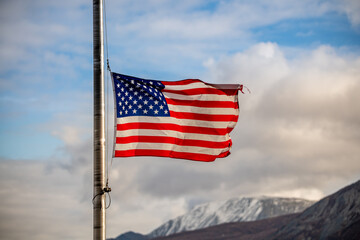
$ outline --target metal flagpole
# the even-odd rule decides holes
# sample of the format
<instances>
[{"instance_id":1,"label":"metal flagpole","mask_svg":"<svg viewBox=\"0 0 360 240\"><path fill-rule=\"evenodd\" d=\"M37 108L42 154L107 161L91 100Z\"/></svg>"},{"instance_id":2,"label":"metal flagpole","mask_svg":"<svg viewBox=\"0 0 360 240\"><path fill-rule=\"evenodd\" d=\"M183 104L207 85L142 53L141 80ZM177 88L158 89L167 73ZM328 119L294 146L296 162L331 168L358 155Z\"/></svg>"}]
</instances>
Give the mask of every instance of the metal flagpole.
<instances>
[{"instance_id":1,"label":"metal flagpole","mask_svg":"<svg viewBox=\"0 0 360 240\"><path fill-rule=\"evenodd\" d=\"M93 64L94 104L93 147L94 147L93 154L93 207L93 240L106 240L105 227L105 202L106 200L104 192L105 184L105 120L104 75L103 27L103 5L102 0L93 0Z\"/></svg>"}]
</instances>

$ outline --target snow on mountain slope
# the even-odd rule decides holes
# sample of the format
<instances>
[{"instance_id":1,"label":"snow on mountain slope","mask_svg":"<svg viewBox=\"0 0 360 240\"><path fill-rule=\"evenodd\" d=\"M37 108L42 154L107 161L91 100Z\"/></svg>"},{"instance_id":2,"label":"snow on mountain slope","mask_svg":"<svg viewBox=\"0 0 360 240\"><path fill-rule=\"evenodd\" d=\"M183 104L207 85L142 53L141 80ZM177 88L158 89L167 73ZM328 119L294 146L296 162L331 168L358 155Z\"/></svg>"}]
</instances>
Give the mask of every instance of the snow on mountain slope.
<instances>
[{"instance_id":1,"label":"snow on mountain slope","mask_svg":"<svg viewBox=\"0 0 360 240\"><path fill-rule=\"evenodd\" d=\"M176 233L198 229L216 225L223 223L233 222L250 221L258 220L302 211L314 203L314 202L302 199L286 198L278 198L263 197L259 198L235 198L225 201L211 202L195 206L194 208L187 213L174 219L170 220L147 235L150 238L162 236L167 236Z\"/></svg>"}]
</instances>

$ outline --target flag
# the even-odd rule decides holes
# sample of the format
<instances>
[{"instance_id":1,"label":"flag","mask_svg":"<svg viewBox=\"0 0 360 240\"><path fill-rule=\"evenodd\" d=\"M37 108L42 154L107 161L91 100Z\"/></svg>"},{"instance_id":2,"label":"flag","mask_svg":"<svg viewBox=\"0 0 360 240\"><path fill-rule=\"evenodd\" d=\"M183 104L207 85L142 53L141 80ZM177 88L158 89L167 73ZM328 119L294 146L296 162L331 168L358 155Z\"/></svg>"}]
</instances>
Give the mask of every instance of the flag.
<instances>
[{"instance_id":1,"label":"flag","mask_svg":"<svg viewBox=\"0 0 360 240\"><path fill-rule=\"evenodd\" d=\"M113 81L116 108L115 127L114 157L153 156L176 158L200 161L213 161L217 158L229 156L232 142L229 134L237 123L239 111L238 100L238 90L242 91L243 86L236 84L209 84L197 79L189 79L177 81L165 81L149 80L115 73L111 73Z\"/></svg>"}]
</instances>

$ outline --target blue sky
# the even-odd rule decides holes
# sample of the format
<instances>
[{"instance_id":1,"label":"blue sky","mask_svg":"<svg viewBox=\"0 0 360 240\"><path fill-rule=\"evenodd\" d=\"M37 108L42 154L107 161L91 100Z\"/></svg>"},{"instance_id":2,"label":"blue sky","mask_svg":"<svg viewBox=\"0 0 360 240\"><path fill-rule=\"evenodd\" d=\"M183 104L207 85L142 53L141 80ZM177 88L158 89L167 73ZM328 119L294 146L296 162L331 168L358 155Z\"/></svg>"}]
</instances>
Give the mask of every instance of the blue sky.
<instances>
[{"instance_id":1,"label":"blue sky","mask_svg":"<svg viewBox=\"0 0 360 240\"><path fill-rule=\"evenodd\" d=\"M113 194L113 204L108 213L108 236L113 237L128 230L147 233L168 219L183 213L196 202L224 199L229 197L266 195L318 199L359 178L360 166L358 162L360 138L359 92L360 87L360 4L357 0L254 1L176 0L120 1L110 0L106 2L110 65L113 71L141 77L163 80L178 80L188 78L199 78L210 83L244 83L253 93L240 96L241 112L238 125L233 134L234 150L229 157L208 165L178 160L145 158L115 159L111 170ZM2 35L0 42L0 173L3 192L0 193L6 204L0 207L0 238L15 239L31 238L36 239L83 239L91 237L92 152L92 1L78 0L50 1L41 0L29 1L0 1L0 26ZM77 233L62 233L60 226L70 229L79 222ZM27 217L33 210L39 213L34 223ZM51 202L61 198L61 207ZM15 185L18 191L13 193L10 187ZM112 140L111 126L108 134ZM113 99L109 96L110 108ZM40 198L44 205L37 204Z\"/></svg>"}]
</instances>

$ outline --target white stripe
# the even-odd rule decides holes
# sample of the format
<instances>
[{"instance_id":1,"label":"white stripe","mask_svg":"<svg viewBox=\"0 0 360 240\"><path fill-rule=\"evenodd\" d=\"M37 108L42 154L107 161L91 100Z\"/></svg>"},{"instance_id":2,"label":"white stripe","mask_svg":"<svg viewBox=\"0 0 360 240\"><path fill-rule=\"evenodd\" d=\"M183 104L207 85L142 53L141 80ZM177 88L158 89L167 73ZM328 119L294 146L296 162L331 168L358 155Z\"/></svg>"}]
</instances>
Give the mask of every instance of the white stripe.
<instances>
[{"instance_id":1,"label":"white stripe","mask_svg":"<svg viewBox=\"0 0 360 240\"><path fill-rule=\"evenodd\" d=\"M117 118L117 124L122 124L138 122L151 123L158 123L165 124L167 123L180 125L185 126L205 127L212 128L234 128L236 124L236 122L232 121L231 122L209 121L195 120L185 119L180 119L169 117L160 117L140 116L131 116L127 117Z\"/></svg>"},{"instance_id":2,"label":"white stripe","mask_svg":"<svg viewBox=\"0 0 360 240\"><path fill-rule=\"evenodd\" d=\"M238 99L237 95L230 96L226 95L205 94L189 95L184 95L173 93L166 92L162 92L165 97L170 99L189 100L208 101L225 101L236 102L239 100Z\"/></svg>"},{"instance_id":3,"label":"white stripe","mask_svg":"<svg viewBox=\"0 0 360 240\"><path fill-rule=\"evenodd\" d=\"M174 90L185 90L192 89L205 88L209 88L216 89L215 87L208 85L207 85L202 82L195 82L188 84L182 84L178 82L176 83L179 85L165 85L165 89ZM165 82L164 82L165 84L167 83Z\"/></svg>"},{"instance_id":4,"label":"white stripe","mask_svg":"<svg viewBox=\"0 0 360 240\"><path fill-rule=\"evenodd\" d=\"M238 115L238 109L230 108L212 108L198 107L188 106L176 105L168 104L169 110L178 112L197 113L201 114L218 115Z\"/></svg>"},{"instance_id":5,"label":"white stripe","mask_svg":"<svg viewBox=\"0 0 360 240\"><path fill-rule=\"evenodd\" d=\"M179 152L188 153L196 153L212 155L218 155L223 152L229 151L229 147L222 149L206 148L202 147L186 146L181 146L173 144L155 143L149 143L135 142L137 143L119 144L115 145L115 150L121 151L128 150L135 150L133 149L140 150L163 150Z\"/></svg>"},{"instance_id":6,"label":"white stripe","mask_svg":"<svg viewBox=\"0 0 360 240\"><path fill-rule=\"evenodd\" d=\"M196 140L200 140L216 142L224 142L230 139L230 138L229 134L223 135L212 135L196 133L185 133L172 130L168 130L164 131L163 130L141 129L130 129L128 130L116 131L116 137L142 136L159 136L172 137L182 139Z\"/></svg>"},{"instance_id":7,"label":"white stripe","mask_svg":"<svg viewBox=\"0 0 360 240\"><path fill-rule=\"evenodd\" d=\"M166 85L167 81L163 81L161 82L165 85L165 89L178 90L198 89L199 88L208 88L222 90L226 89L227 90L231 89L236 90L240 89L241 84L212 84L208 83L208 84L205 83L200 80L195 80L195 82L188 84L190 83L186 83L186 81L183 83L180 82L182 81L176 81L177 85Z\"/></svg>"}]
</instances>

